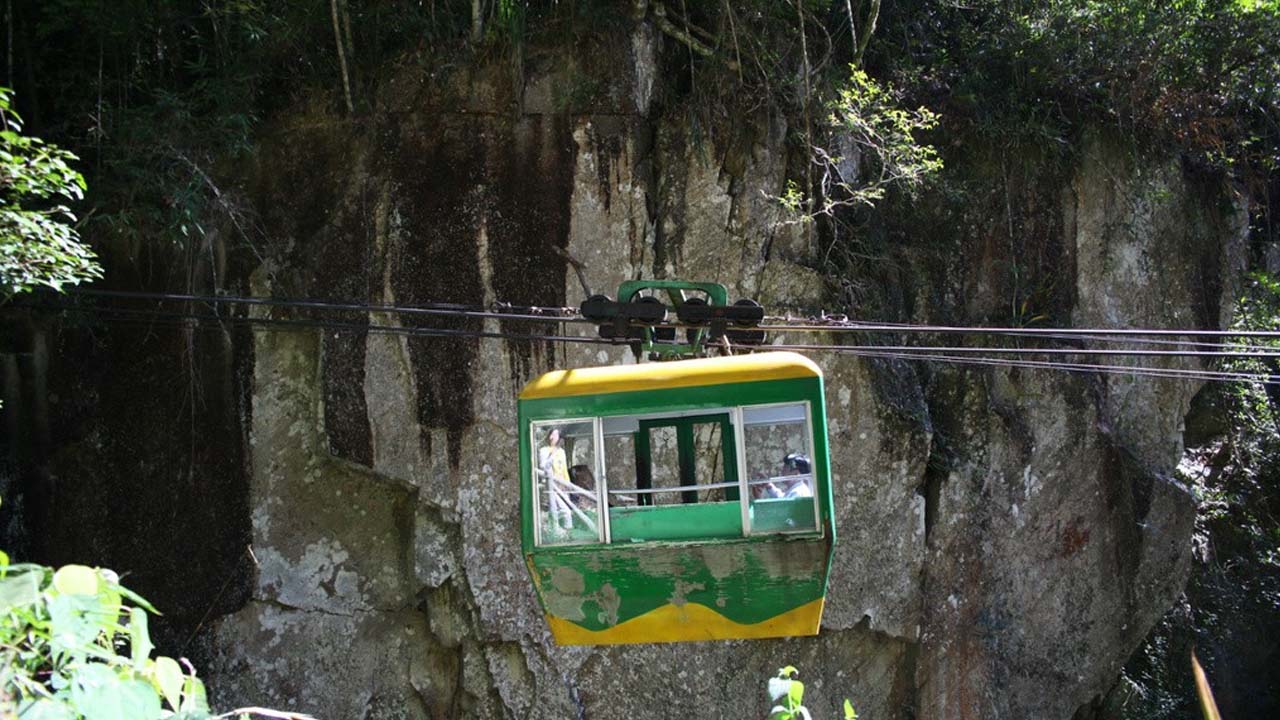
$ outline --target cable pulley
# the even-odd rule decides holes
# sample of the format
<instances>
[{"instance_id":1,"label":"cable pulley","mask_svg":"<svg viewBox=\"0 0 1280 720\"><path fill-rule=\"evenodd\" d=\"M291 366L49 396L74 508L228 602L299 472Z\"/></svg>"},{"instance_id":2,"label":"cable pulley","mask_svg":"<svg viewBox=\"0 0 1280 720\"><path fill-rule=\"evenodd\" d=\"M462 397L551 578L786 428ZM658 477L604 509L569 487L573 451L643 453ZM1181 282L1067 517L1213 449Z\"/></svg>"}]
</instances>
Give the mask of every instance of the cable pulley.
<instances>
[{"instance_id":1,"label":"cable pulley","mask_svg":"<svg viewBox=\"0 0 1280 720\"><path fill-rule=\"evenodd\" d=\"M719 283L703 283L672 280L638 280L621 283L617 302L603 295L593 295L581 304L580 313L583 318L599 324L598 333L601 338L627 342L638 360L646 352L651 360L703 357L712 346L727 354L733 346L752 346L764 343L765 333L758 328L764 317L764 308L757 302L748 298L729 305L727 289ZM685 329L683 341L677 342L677 327ZM660 296L666 296L669 305Z\"/></svg>"}]
</instances>

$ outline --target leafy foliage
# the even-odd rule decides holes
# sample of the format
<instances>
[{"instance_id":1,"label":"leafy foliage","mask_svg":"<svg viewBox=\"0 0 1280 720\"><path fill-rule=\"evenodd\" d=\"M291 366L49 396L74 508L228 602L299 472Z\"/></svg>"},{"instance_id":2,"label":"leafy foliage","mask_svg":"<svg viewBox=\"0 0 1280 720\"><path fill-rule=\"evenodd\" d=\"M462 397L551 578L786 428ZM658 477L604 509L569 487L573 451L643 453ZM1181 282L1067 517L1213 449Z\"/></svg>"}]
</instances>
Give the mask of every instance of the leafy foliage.
<instances>
[{"instance_id":1,"label":"leafy foliage","mask_svg":"<svg viewBox=\"0 0 1280 720\"><path fill-rule=\"evenodd\" d=\"M74 226L75 216L62 201L80 200L85 188L84 178L70 166L77 158L71 153L34 137L23 135L21 119L12 109L12 91L0 87L0 294L28 291L39 285L55 289L99 276L100 269L91 250L81 242Z\"/></svg>"},{"instance_id":2,"label":"leafy foliage","mask_svg":"<svg viewBox=\"0 0 1280 720\"><path fill-rule=\"evenodd\" d=\"M259 709L238 710L218 716L211 715L204 686L192 668L166 656L153 657L147 613L156 611L142 598L120 585L115 572L71 564L55 571L43 566L26 564L10 565L7 556L0 552L0 716L37 720L145 720L157 719L202 720L255 713L278 718L306 720L306 716Z\"/></svg>"},{"instance_id":3,"label":"leafy foliage","mask_svg":"<svg viewBox=\"0 0 1280 720\"><path fill-rule=\"evenodd\" d=\"M826 149L814 148L815 158L824 171L820 186L824 204L821 211L829 213L838 206L853 204L871 205L882 198L890 187L917 188L943 168L935 147L917 141L917 135L937 127L938 115L922 106L912 110L900 106L900 96L891 87L877 82L860 69L852 68L849 83L836 89L836 99L831 103L828 121L831 137L840 139L848 149L848 156L834 156Z\"/></svg>"},{"instance_id":4,"label":"leafy foliage","mask_svg":"<svg viewBox=\"0 0 1280 720\"><path fill-rule=\"evenodd\" d=\"M768 681L767 690L772 702L776 703L770 712L769 720L797 720L802 717L806 720L810 720L811 717L807 709L803 706L804 684L797 679L798 671L794 666L787 666L778 670L777 676Z\"/></svg>"},{"instance_id":5,"label":"leafy foliage","mask_svg":"<svg viewBox=\"0 0 1280 720\"><path fill-rule=\"evenodd\" d=\"M776 676L768 680L767 689L770 700L774 705L771 709L767 720L811 720L811 714L803 704L805 685L798 679L799 671L793 666L787 666L779 669ZM849 699L844 699L843 712L845 720L857 720L857 715Z\"/></svg>"},{"instance_id":6,"label":"leafy foliage","mask_svg":"<svg viewBox=\"0 0 1280 720\"><path fill-rule=\"evenodd\" d=\"M1113 125L1151 143L1175 147L1215 166L1249 163L1274 167L1280 152L1275 125L1280 92L1280 4L1271 0L1180 0L1163 4L1146 0L1052 0L1030 3L1017 0L979 0L967 3L905 2L886 7L885 35L906 37L905 47L880 46L875 62L942 107L946 114L984 134L1068 147L1071 134L1081 121Z\"/></svg>"}]
</instances>

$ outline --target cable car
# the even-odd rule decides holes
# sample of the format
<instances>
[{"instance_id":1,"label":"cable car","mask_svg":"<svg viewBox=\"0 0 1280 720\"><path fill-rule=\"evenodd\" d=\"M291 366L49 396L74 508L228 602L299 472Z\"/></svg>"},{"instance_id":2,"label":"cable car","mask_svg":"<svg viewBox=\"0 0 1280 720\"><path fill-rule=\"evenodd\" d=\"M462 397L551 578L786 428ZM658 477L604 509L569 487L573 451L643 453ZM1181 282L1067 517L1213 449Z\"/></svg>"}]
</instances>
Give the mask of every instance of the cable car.
<instances>
[{"instance_id":1,"label":"cable car","mask_svg":"<svg viewBox=\"0 0 1280 720\"><path fill-rule=\"evenodd\" d=\"M759 638L818 634L835 537L828 458L822 372L811 360L792 352L769 353L554 371L528 382L518 397L523 554L551 631L559 645L585 645Z\"/></svg>"}]
</instances>

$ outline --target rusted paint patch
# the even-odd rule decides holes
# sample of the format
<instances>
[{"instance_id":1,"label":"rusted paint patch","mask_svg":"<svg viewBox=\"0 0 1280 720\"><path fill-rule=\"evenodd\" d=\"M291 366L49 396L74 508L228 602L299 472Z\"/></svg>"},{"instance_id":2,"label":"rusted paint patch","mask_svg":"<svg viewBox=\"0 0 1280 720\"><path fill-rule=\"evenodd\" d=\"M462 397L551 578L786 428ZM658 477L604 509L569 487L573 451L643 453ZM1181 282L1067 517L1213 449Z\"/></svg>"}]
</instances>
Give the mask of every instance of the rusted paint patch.
<instances>
[{"instance_id":1,"label":"rusted paint patch","mask_svg":"<svg viewBox=\"0 0 1280 720\"><path fill-rule=\"evenodd\" d=\"M605 583L593 598L600 607L600 611L597 616L598 621L612 627L619 623L619 613L621 606L621 596L611 583Z\"/></svg>"},{"instance_id":2,"label":"rusted paint patch","mask_svg":"<svg viewBox=\"0 0 1280 720\"><path fill-rule=\"evenodd\" d=\"M687 596L691 591L705 590L705 583L694 583L677 580L675 583L675 588L669 599L669 603L677 607L682 607L688 602Z\"/></svg>"},{"instance_id":3,"label":"rusted paint patch","mask_svg":"<svg viewBox=\"0 0 1280 720\"><path fill-rule=\"evenodd\" d=\"M551 569L551 585L558 593L581 596L585 591L585 581L582 574L569 567L559 566Z\"/></svg>"}]
</instances>

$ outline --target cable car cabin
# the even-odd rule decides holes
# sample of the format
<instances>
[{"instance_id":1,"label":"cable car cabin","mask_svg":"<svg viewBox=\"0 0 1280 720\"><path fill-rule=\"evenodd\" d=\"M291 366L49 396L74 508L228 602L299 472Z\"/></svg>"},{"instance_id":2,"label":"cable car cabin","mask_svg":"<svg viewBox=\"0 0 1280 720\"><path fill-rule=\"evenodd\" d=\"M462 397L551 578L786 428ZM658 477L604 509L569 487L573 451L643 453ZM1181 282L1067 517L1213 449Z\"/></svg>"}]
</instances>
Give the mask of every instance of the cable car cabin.
<instances>
[{"instance_id":1,"label":"cable car cabin","mask_svg":"<svg viewBox=\"0 0 1280 720\"><path fill-rule=\"evenodd\" d=\"M818 634L834 540L822 374L814 363L795 353L766 353L731 357L555 371L531 381L519 395L522 543L527 563L553 635L562 645L581 645L755 638Z\"/></svg>"}]
</instances>

